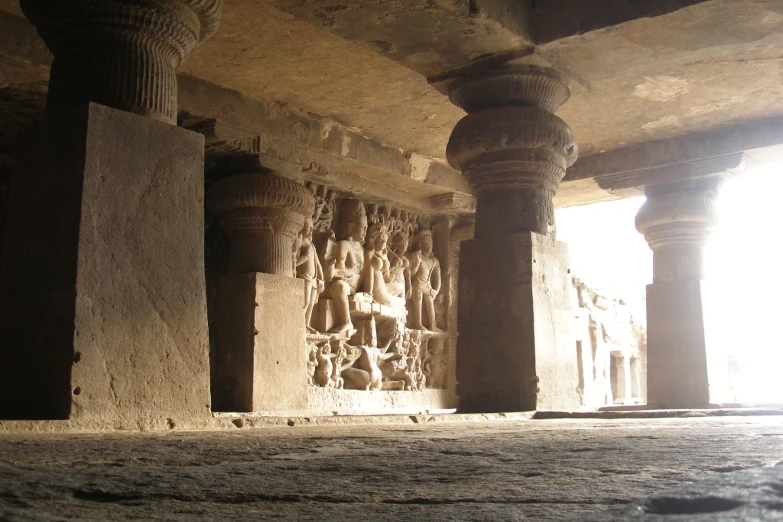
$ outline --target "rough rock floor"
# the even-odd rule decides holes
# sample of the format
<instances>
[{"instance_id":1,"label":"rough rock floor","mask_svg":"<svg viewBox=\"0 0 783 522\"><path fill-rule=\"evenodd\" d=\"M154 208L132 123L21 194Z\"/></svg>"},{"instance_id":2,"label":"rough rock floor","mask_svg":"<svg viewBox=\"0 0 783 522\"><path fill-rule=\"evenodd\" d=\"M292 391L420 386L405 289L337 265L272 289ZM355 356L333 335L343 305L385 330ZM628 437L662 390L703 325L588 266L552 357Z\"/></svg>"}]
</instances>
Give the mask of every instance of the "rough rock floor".
<instances>
[{"instance_id":1,"label":"rough rock floor","mask_svg":"<svg viewBox=\"0 0 783 522\"><path fill-rule=\"evenodd\" d=\"M278 518L290 520L466 520L573 519L610 520L635 517L691 519L701 513L708 518L747 519L745 508L757 498L755 517L772 520L783 518L783 466L747 471L737 471L772 465L783 460L783 417L700 418L629 420L535 420L478 424L465 423L407 426L355 426L246 429L210 432L14 435L0 436L0 520L210 520ZM713 480L733 483L734 499L724 500ZM679 486L694 502L678 500L678 493L660 493ZM647 500L654 493L664 500Z\"/></svg>"}]
</instances>

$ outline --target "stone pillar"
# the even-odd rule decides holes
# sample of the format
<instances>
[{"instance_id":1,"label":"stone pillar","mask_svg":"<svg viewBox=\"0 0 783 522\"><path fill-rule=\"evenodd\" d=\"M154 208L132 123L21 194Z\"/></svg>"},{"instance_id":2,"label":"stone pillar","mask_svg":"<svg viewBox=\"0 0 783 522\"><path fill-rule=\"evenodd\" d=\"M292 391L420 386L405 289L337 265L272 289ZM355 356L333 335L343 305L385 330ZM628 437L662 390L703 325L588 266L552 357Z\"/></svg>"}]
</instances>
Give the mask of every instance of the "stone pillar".
<instances>
[{"instance_id":1,"label":"stone pillar","mask_svg":"<svg viewBox=\"0 0 783 522\"><path fill-rule=\"evenodd\" d=\"M155 424L184 426L195 419L210 419L209 372L203 230L204 167L202 135L171 125L93 103L73 110L72 117L46 121L38 136L18 155L9 208L6 267L0 319L0 418L69 418L81 427L134 429Z\"/></svg>"},{"instance_id":2,"label":"stone pillar","mask_svg":"<svg viewBox=\"0 0 783 522\"><path fill-rule=\"evenodd\" d=\"M222 0L56 0L20 0L25 15L35 26L54 57L47 99L47 111L94 102L171 123L176 121L177 101L176 69L195 47L216 32L222 11Z\"/></svg>"},{"instance_id":3,"label":"stone pillar","mask_svg":"<svg viewBox=\"0 0 783 522\"><path fill-rule=\"evenodd\" d=\"M643 234L653 252L653 283L647 286L647 383L648 405L661 408L684 407L703 407L719 394L724 382L722 357L708 353L707 311L704 306L709 303L708 287L704 279L704 250L711 231L717 222L716 203L717 191L720 180L714 177L646 188L647 201L642 205L636 218L636 228Z\"/></svg>"},{"instance_id":4,"label":"stone pillar","mask_svg":"<svg viewBox=\"0 0 783 522\"><path fill-rule=\"evenodd\" d=\"M77 426L95 428L202 425L210 418L208 343L203 253L204 137L176 126L176 69L194 47L216 31L222 8L221 0L22 0L20 5L53 54L45 121L18 153L10 195L5 255L6 272L0 293L0 418L71 419Z\"/></svg>"},{"instance_id":5,"label":"stone pillar","mask_svg":"<svg viewBox=\"0 0 783 522\"><path fill-rule=\"evenodd\" d=\"M463 242L460 258L457 372L460 412L486 412L578 408L578 372L571 333L570 275L567 247L554 239L554 215L552 199L567 167L577 159L576 143L567 124L553 113L571 94L565 80L556 70L529 65L505 66L487 73L455 79L449 86L449 98L468 113L455 127L446 150L449 162L469 179L477 199L475 239Z\"/></svg>"},{"instance_id":6,"label":"stone pillar","mask_svg":"<svg viewBox=\"0 0 783 522\"><path fill-rule=\"evenodd\" d=\"M305 285L303 280L294 278L294 242L304 223L314 212L315 203L312 195L301 183L267 172L234 175L216 182L208 197L208 208L217 215L229 238L229 273L220 278L218 291L217 340L213 369L216 373L213 392L214 410L219 411L248 412L300 412L307 408L307 380L304 307Z\"/></svg>"},{"instance_id":7,"label":"stone pillar","mask_svg":"<svg viewBox=\"0 0 783 522\"><path fill-rule=\"evenodd\" d=\"M630 404L632 400L631 373L631 367L630 358L620 351L612 352L612 361L615 378L614 402L616 404Z\"/></svg>"}]
</instances>

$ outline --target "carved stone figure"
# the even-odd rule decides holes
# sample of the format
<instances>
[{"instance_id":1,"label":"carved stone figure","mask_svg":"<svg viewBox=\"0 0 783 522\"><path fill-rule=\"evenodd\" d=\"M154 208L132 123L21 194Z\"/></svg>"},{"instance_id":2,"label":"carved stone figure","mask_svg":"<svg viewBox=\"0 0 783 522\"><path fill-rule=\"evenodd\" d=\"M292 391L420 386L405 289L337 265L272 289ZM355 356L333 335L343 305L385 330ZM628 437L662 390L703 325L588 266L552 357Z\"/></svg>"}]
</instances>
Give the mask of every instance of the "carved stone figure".
<instances>
[{"instance_id":1,"label":"carved stone figure","mask_svg":"<svg viewBox=\"0 0 783 522\"><path fill-rule=\"evenodd\" d=\"M331 377L331 387L338 389L342 389L344 386L344 381L341 375L343 368L344 361L349 357L344 342L338 344L334 364L334 368Z\"/></svg>"},{"instance_id":2,"label":"carved stone figure","mask_svg":"<svg viewBox=\"0 0 783 522\"><path fill-rule=\"evenodd\" d=\"M349 332L354 330L349 313L349 297L357 292L363 272L364 258L364 252L363 245L367 229L367 221L364 207L360 201L352 199L345 199L340 202L339 214L341 223L339 233L334 235L327 240L323 254L325 278L328 284L327 293L333 299L335 306L336 323L331 332Z\"/></svg>"},{"instance_id":3,"label":"carved stone figure","mask_svg":"<svg viewBox=\"0 0 783 522\"><path fill-rule=\"evenodd\" d=\"M378 216L379 222L387 226L387 230L390 225L391 219L391 210L388 206L384 206L379 208L378 212Z\"/></svg>"},{"instance_id":4,"label":"carved stone figure","mask_svg":"<svg viewBox=\"0 0 783 522\"><path fill-rule=\"evenodd\" d=\"M409 238L406 232L402 230L397 230L392 234L389 255L389 261L391 266L390 273L390 280L386 285L389 293L394 296L403 298L407 301L411 296L411 285L410 262L407 256L407 252L409 243Z\"/></svg>"},{"instance_id":5,"label":"carved stone figure","mask_svg":"<svg viewBox=\"0 0 783 522\"><path fill-rule=\"evenodd\" d=\"M382 353L380 349L376 347L366 346L361 346L362 353L358 362L359 368L349 368L342 373L343 377L345 378L346 388L350 389L371 390L380 390L382 387L382 373L377 363L381 360L389 357L393 354L388 354Z\"/></svg>"},{"instance_id":6,"label":"carved stone figure","mask_svg":"<svg viewBox=\"0 0 783 522\"><path fill-rule=\"evenodd\" d=\"M313 243L313 225L311 219L305 219L304 226L299 236L296 263L296 273L297 277L304 280L306 284L305 293L305 326L310 333L316 331L310 326L313 308L324 289L324 274Z\"/></svg>"},{"instance_id":7,"label":"carved stone figure","mask_svg":"<svg viewBox=\"0 0 783 522\"><path fill-rule=\"evenodd\" d=\"M333 387L334 385L332 379L334 365L333 364L332 359L336 358L337 354L331 353L331 347L328 342L324 342L324 344L317 349L316 357L318 364L314 375L313 380L318 386L327 387Z\"/></svg>"},{"instance_id":8,"label":"carved stone figure","mask_svg":"<svg viewBox=\"0 0 783 522\"><path fill-rule=\"evenodd\" d=\"M371 225L368 231L365 251L364 270L361 289L372 296L375 302L395 308L405 308L405 300L400 296L391 294L387 289L387 285L391 280L391 266L388 256L388 249L387 245L388 237L387 227L382 223Z\"/></svg>"},{"instance_id":9,"label":"carved stone figure","mask_svg":"<svg viewBox=\"0 0 783 522\"><path fill-rule=\"evenodd\" d=\"M432 232L428 229L422 227L417 234L417 250L409 254L412 293L410 301L409 320L412 329L427 329L437 332L441 331L436 324L434 301L441 289L441 273L440 264L433 252Z\"/></svg>"},{"instance_id":10,"label":"carved stone figure","mask_svg":"<svg viewBox=\"0 0 783 522\"><path fill-rule=\"evenodd\" d=\"M313 216L314 230L322 233L326 233L331 229L335 208L335 192L323 186L314 186L314 194L316 205Z\"/></svg>"},{"instance_id":11,"label":"carved stone figure","mask_svg":"<svg viewBox=\"0 0 783 522\"><path fill-rule=\"evenodd\" d=\"M394 353L387 353L389 347L394 339L388 342L384 348L364 345L359 347L362 353L358 359L356 368L348 368L342 372L346 389L371 390L378 390L382 389L383 374L379 365L383 362L393 357Z\"/></svg>"},{"instance_id":12,"label":"carved stone figure","mask_svg":"<svg viewBox=\"0 0 783 522\"><path fill-rule=\"evenodd\" d=\"M377 205L373 203L368 203L366 206L366 214L368 222L371 225L379 223L379 219Z\"/></svg>"},{"instance_id":13,"label":"carved stone figure","mask_svg":"<svg viewBox=\"0 0 783 522\"><path fill-rule=\"evenodd\" d=\"M318 365L317 355L318 347L316 343L310 342L308 340L308 359L307 363L308 385L315 385L314 378L315 372Z\"/></svg>"}]
</instances>

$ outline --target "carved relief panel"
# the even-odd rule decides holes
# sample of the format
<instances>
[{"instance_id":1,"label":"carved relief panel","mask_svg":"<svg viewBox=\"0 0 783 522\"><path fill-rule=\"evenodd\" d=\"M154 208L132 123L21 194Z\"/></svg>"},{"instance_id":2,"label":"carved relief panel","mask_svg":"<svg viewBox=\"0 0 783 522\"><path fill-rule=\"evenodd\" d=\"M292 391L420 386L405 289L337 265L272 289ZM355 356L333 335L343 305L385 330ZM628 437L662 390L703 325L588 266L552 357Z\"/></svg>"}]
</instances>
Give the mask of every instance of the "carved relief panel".
<instances>
[{"instance_id":1,"label":"carved relief panel","mask_svg":"<svg viewBox=\"0 0 783 522\"><path fill-rule=\"evenodd\" d=\"M442 308L447 300L437 298L443 289L441 263L433 251L433 232L428 219L391 206L342 197L323 186L307 184L316 204L312 219L306 221L294 250L297 276L306 282L304 302L308 352L308 383L314 386L363 390L417 390L446 387L449 361L446 346L451 340L444 323L448 315Z\"/></svg>"}]
</instances>

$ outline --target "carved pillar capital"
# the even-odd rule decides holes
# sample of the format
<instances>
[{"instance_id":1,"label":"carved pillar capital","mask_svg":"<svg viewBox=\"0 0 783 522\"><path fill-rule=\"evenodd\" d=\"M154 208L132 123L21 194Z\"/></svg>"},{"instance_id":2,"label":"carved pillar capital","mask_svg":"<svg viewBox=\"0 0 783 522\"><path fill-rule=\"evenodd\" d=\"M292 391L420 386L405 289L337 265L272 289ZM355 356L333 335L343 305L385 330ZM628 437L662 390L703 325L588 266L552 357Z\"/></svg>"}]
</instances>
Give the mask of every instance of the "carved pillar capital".
<instances>
[{"instance_id":1,"label":"carved pillar capital","mask_svg":"<svg viewBox=\"0 0 783 522\"><path fill-rule=\"evenodd\" d=\"M553 113L570 97L570 90L564 77L553 69L529 65L506 66L480 76L459 78L449 85L449 98L468 113L454 128L447 147L447 157L451 165L464 173L477 196L476 237L483 237L523 231L550 234L554 229L554 215L552 199L567 167L573 164L577 156L576 142L568 125Z\"/></svg>"},{"instance_id":2,"label":"carved pillar capital","mask_svg":"<svg viewBox=\"0 0 783 522\"><path fill-rule=\"evenodd\" d=\"M653 252L654 282L665 282L704 279L703 252L712 231L718 220L716 204L718 188L721 182L721 178L709 178L687 182L646 188L647 199L638 212L636 219L636 228L645 238Z\"/></svg>"},{"instance_id":3,"label":"carved pillar capital","mask_svg":"<svg viewBox=\"0 0 783 522\"><path fill-rule=\"evenodd\" d=\"M271 173L249 173L227 177L215 183L208 197L208 208L218 215L221 226L229 236L229 273L258 272L294 276L293 252L294 240L302 229L305 219L313 215L315 204L312 194L304 185Z\"/></svg>"},{"instance_id":4,"label":"carved pillar capital","mask_svg":"<svg viewBox=\"0 0 783 522\"><path fill-rule=\"evenodd\" d=\"M198 44L206 40L216 32L222 12L222 0L20 0L25 15L35 26L54 57L47 100L47 108L80 105L91 101L171 123L176 121L176 69Z\"/></svg>"}]
</instances>

